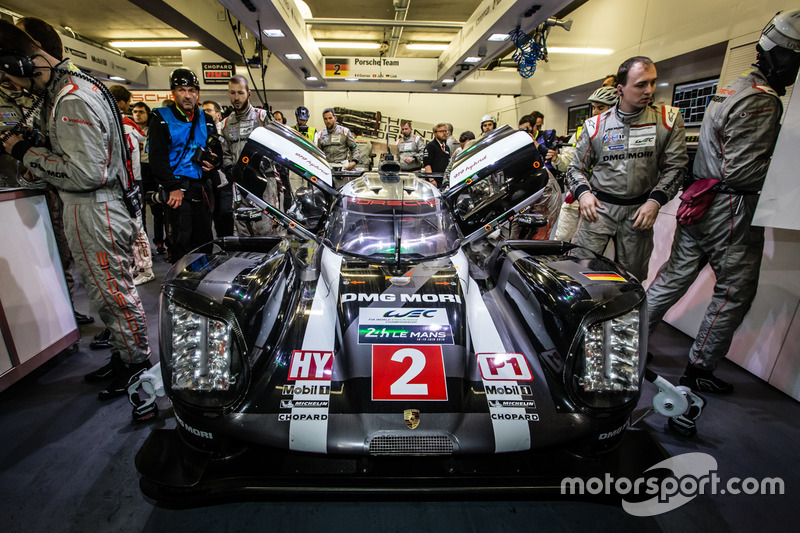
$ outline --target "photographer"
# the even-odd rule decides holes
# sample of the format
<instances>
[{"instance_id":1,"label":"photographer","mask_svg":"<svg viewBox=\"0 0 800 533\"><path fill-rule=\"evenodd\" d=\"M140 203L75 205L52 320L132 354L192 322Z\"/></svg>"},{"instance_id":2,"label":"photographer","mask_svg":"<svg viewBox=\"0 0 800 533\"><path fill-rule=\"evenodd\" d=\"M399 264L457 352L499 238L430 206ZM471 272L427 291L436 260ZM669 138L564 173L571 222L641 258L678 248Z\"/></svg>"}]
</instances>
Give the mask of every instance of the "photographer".
<instances>
[{"instance_id":1,"label":"photographer","mask_svg":"<svg viewBox=\"0 0 800 533\"><path fill-rule=\"evenodd\" d=\"M193 249L212 240L213 236L211 226L213 207L210 203L210 181L207 174L219 166L221 159L221 146L218 142L214 122L198 105L200 89L197 77L190 69L178 68L170 74L170 85L176 105L153 109L149 130L149 156L152 174L164 190L156 194L156 200L166 200L169 250L169 261L174 262Z\"/></svg>"},{"instance_id":2,"label":"photographer","mask_svg":"<svg viewBox=\"0 0 800 533\"><path fill-rule=\"evenodd\" d=\"M29 169L32 179L44 181L55 187L64 204L64 223L66 236L91 301L105 324L111 331L112 356L110 362L84 378L91 382L114 379L99 395L101 400L123 395L129 378L144 369L150 368L150 351L142 305L133 282L131 269L133 241L136 237L135 206L125 204L125 186L131 181L127 169L128 158L118 110L113 97L102 84L82 73L68 60L60 61L39 47L26 33L5 21L0 21L0 47L7 58L0 66L0 81L7 90L28 92L43 98L46 112L41 114L37 125L50 141L37 148L29 139L17 134L8 136L3 143L5 150Z\"/></svg>"}]
</instances>

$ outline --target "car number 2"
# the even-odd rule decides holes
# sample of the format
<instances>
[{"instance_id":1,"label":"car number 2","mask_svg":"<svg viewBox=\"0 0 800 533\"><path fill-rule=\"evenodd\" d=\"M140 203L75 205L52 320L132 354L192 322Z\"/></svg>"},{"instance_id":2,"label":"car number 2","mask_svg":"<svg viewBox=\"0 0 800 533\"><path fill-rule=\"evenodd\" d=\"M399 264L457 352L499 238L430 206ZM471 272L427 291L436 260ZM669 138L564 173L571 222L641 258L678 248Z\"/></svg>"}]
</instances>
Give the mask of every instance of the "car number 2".
<instances>
[{"instance_id":1,"label":"car number 2","mask_svg":"<svg viewBox=\"0 0 800 533\"><path fill-rule=\"evenodd\" d=\"M373 345L372 364L372 400L404 400L447 401L446 377L441 346L427 346L423 345L409 346L385 345Z\"/></svg>"}]
</instances>

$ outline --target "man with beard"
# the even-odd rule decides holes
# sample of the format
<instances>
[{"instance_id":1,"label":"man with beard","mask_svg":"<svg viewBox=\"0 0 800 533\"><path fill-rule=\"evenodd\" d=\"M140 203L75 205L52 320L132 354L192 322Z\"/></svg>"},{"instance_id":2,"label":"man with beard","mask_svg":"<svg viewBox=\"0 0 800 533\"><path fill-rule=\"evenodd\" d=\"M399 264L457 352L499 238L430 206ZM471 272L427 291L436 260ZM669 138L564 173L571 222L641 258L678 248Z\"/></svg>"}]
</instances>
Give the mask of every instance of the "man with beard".
<instances>
[{"instance_id":1,"label":"man with beard","mask_svg":"<svg viewBox=\"0 0 800 533\"><path fill-rule=\"evenodd\" d=\"M229 181L233 181L233 169L252 131L258 127L265 127L271 121L268 111L252 106L250 101L251 93L247 80L243 76L235 75L229 82L229 97L234 111L222 122L223 150L223 168ZM278 227L271 219L263 215L260 210L248 207L243 203L238 190L234 190L233 198L234 222L235 234L239 236L262 236L275 235ZM250 191L274 206L280 208L277 182L270 170L269 180L260 191Z\"/></svg>"}]
</instances>

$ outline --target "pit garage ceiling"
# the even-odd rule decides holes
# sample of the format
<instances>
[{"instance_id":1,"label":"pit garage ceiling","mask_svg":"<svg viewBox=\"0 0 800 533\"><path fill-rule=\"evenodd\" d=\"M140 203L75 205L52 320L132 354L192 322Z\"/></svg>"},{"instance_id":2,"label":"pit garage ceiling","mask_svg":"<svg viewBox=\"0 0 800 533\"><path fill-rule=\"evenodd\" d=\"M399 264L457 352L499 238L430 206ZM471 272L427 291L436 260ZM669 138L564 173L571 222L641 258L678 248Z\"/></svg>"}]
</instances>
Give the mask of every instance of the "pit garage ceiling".
<instances>
[{"instance_id":1,"label":"pit garage ceiling","mask_svg":"<svg viewBox=\"0 0 800 533\"><path fill-rule=\"evenodd\" d=\"M204 47L228 60L242 64L241 55L226 15L226 8L242 22L242 36L247 38L245 49L248 56L253 54L256 44L253 34L258 32L257 25L282 27L290 31L289 39L304 46L304 64L288 62L279 51L274 53L300 79L306 78L300 66L310 72L319 74L323 57L355 56L440 59L438 81L450 76L465 53L476 54L481 41L490 33L506 33L521 21L523 30L530 30L551 15L569 12L584 1L546 0L523 2L508 0L357 0L305 0L312 16L310 20L303 19L294 0L112 0L36 0L0 0L0 6L21 15L38 17L104 45L114 40L196 40ZM173 48L134 48L124 50L126 55L145 59L154 65L171 65L180 61L180 50ZM336 48L316 48L316 41L356 41L384 43L383 50L352 50ZM406 45L411 43L448 45L448 50L411 50ZM489 47L487 60L508 49L509 42ZM264 46L268 49L280 47L277 42L264 39ZM523 14L538 5L535 15L523 18ZM297 17L300 23L292 25L291 16ZM464 27L470 28L469 35L464 35ZM393 20L399 21L397 25L388 24Z\"/></svg>"}]
</instances>

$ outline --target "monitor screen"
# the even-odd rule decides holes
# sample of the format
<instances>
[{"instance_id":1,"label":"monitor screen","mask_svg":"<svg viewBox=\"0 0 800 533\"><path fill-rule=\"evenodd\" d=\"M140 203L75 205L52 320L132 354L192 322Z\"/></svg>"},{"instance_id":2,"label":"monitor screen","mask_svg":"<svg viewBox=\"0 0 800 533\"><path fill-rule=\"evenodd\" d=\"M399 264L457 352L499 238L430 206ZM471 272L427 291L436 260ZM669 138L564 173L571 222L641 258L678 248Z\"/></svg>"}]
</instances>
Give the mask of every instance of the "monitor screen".
<instances>
[{"instance_id":1,"label":"monitor screen","mask_svg":"<svg viewBox=\"0 0 800 533\"><path fill-rule=\"evenodd\" d=\"M717 90L718 78L710 78L706 79L698 80L674 84L673 91L672 105L680 108L684 121L685 126L689 127L701 125L705 112L707 106Z\"/></svg>"}]
</instances>

